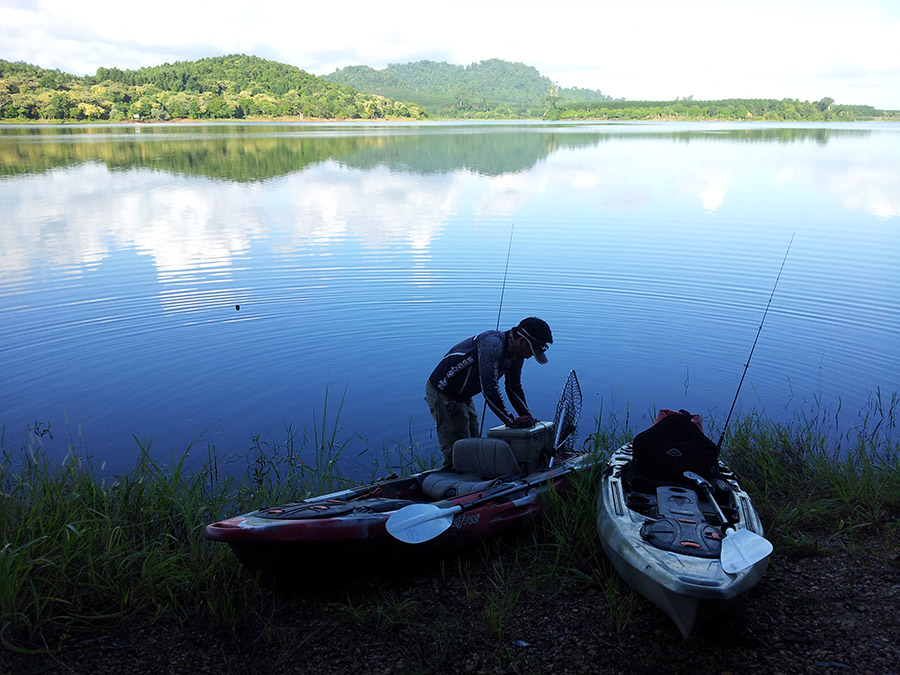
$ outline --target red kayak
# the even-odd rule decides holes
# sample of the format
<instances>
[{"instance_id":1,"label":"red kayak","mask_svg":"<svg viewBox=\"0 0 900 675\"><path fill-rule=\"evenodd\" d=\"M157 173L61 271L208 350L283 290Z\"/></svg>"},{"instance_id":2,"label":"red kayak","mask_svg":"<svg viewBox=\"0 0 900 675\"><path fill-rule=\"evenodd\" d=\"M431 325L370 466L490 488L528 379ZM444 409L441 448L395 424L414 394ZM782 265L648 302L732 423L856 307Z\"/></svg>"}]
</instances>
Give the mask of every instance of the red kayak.
<instances>
[{"instance_id":1,"label":"red kayak","mask_svg":"<svg viewBox=\"0 0 900 675\"><path fill-rule=\"evenodd\" d=\"M205 535L208 539L228 543L249 572L272 576L295 575L303 569L328 569L356 564L369 566L452 552L530 526L542 508L543 497L551 490L565 491L573 475L597 465L596 458L573 450L574 428L562 440L551 422L540 422L530 429L491 428L487 438L466 439L454 445L452 469L422 472L247 513L207 525Z\"/></svg>"}]
</instances>

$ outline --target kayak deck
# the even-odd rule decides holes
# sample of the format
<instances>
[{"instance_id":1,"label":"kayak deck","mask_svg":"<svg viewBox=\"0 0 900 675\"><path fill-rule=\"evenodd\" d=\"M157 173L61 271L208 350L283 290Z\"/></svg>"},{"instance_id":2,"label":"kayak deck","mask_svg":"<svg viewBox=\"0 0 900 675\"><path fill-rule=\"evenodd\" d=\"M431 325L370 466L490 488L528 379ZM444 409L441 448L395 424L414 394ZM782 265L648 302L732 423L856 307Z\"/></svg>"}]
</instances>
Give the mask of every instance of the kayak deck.
<instances>
[{"instance_id":1,"label":"kayak deck","mask_svg":"<svg viewBox=\"0 0 900 675\"><path fill-rule=\"evenodd\" d=\"M669 615L686 638L696 626L729 607L732 601L753 587L766 571L767 558L737 573L729 574L722 569L720 558L723 535L715 508L703 494L687 485L644 480L633 474L631 446L627 443L612 454L604 473L597 509L597 528L604 551L618 572L630 585ZM720 462L715 471L715 497L726 518L738 529L747 529L762 536L762 526L748 496L740 486L735 475Z\"/></svg>"}]
</instances>

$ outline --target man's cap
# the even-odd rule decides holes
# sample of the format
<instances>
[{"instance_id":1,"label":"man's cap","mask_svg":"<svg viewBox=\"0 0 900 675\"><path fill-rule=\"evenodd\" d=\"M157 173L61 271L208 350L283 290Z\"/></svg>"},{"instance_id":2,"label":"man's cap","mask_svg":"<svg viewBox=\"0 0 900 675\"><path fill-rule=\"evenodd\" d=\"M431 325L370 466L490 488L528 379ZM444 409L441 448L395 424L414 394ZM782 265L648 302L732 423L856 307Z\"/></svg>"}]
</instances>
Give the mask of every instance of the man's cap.
<instances>
[{"instance_id":1,"label":"man's cap","mask_svg":"<svg viewBox=\"0 0 900 675\"><path fill-rule=\"evenodd\" d=\"M538 363L543 364L547 364L547 360L546 352L548 345L552 343L552 334L549 325L544 321L536 317L529 317L522 320L515 328L517 334L526 339L531 347L533 356Z\"/></svg>"}]
</instances>

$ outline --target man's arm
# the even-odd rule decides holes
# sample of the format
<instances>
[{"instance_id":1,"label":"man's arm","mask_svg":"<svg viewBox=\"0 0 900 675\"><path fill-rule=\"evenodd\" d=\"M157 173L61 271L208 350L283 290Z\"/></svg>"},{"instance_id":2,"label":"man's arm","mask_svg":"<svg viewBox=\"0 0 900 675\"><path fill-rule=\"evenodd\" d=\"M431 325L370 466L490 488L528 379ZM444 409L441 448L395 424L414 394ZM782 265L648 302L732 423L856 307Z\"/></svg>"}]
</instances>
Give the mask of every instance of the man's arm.
<instances>
[{"instance_id":1,"label":"man's arm","mask_svg":"<svg viewBox=\"0 0 900 675\"><path fill-rule=\"evenodd\" d=\"M516 360L511 370L506 377L506 391L512 406L520 416L533 417L528 407L525 397L521 382L521 375L523 364L523 360Z\"/></svg>"},{"instance_id":2,"label":"man's arm","mask_svg":"<svg viewBox=\"0 0 900 675\"><path fill-rule=\"evenodd\" d=\"M488 405L497 417L505 424L509 425L515 420L515 416L510 413L500 393L499 384L499 370L503 347L502 333L499 337L495 335L488 335L478 341L479 374L482 392Z\"/></svg>"}]
</instances>

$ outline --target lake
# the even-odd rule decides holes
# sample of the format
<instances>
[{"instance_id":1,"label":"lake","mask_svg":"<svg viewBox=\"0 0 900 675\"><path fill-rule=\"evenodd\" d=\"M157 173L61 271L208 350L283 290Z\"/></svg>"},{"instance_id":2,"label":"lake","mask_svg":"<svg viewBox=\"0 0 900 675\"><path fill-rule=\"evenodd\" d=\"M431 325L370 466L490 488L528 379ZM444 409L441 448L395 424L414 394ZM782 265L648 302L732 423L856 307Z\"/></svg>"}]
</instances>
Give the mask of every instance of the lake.
<instances>
[{"instance_id":1,"label":"lake","mask_svg":"<svg viewBox=\"0 0 900 675\"><path fill-rule=\"evenodd\" d=\"M424 397L424 380L449 347L472 334L538 315L552 325L554 340L544 367L528 360L522 378L534 414L552 420L567 373L576 370L583 394L582 439L601 414L642 430L658 408L684 408L703 414L712 430L723 424L771 295L772 301L738 399L737 416L755 412L783 422L812 409L851 425L876 395L889 399L900 387L900 124L602 123L242 124L207 125L0 126L0 422L6 451L41 445L53 456L74 448L117 472L133 466L141 442L161 458L181 455L195 440L194 455L246 453L255 443L282 443L289 427L302 437L336 434L361 472L399 446L439 455Z\"/></svg>"}]
</instances>

